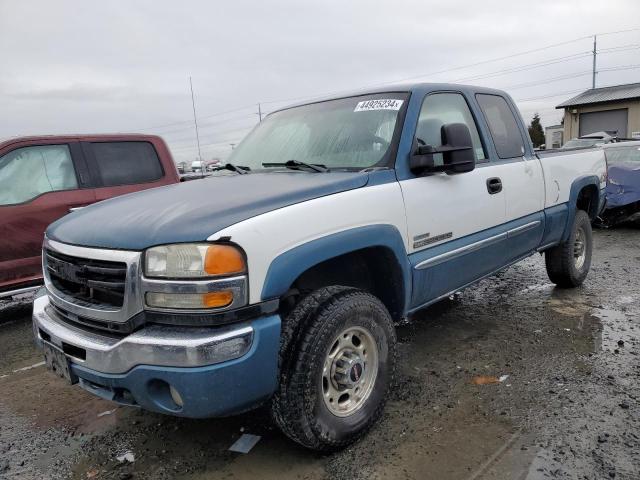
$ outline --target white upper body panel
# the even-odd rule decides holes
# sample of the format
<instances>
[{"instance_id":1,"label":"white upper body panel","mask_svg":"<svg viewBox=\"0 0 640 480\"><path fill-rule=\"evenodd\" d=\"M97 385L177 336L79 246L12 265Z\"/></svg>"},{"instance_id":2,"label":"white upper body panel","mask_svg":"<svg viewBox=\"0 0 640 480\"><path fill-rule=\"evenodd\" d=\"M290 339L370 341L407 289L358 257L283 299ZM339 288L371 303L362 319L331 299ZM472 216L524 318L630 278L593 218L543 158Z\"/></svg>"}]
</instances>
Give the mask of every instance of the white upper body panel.
<instances>
[{"instance_id":1,"label":"white upper body panel","mask_svg":"<svg viewBox=\"0 0 640 480\"><path fill-rule=\"evenodd\" d=\"M565 203L569 200L572 183L580 177L589 176L596 176L599 180L601 189L606 188L606 163L603 148L587 149L578 153L574 152L569 152L562 154L543 156L540 161L543 168L545 187L545 208Z\"/></svg>"},{"instance_id":2,"label":"white upper body panel","mask_svg":"<svg viewBox=\"0 0 640 480\"><path fill-rule=\"evenodd\" d=\"M403 243L407 246L407 233L405 211L401 190L398 181L374 186L369 186L307 201L259 215L226 228L210 236L208 240L214 241L224 237L229 237L243 248L247 254L250 290L250 303L260 302L262 289L270 264L279 255L301 244L339 232L363 226L382 224L396 226L403 239Z\"/></svg>"}]
</instances>

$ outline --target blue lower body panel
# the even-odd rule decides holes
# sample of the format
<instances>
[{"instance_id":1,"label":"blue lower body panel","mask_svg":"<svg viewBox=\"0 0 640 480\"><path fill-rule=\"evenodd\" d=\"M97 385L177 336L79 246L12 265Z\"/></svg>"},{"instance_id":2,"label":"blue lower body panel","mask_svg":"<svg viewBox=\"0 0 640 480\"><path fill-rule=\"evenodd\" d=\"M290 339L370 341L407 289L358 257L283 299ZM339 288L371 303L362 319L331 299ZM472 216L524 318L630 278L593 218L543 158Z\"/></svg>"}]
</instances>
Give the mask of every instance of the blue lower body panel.
<instances>
[{"instance_id":1,"label":"blue lower body panel","mask_svg":"<svg viewBox=\"0 0 640 480\"><path fill-rule=\"evenodd\" d=\"M540 244L544 232L545 220L542 211L485 230L414 253L409 256L413 269L413 285L411 311L421 307L504 267L534 252ZM435 261L431 264L420 268L421 264L442 256L451 255L444 261ZM481 245L468 251L463 250L472 245Z\"/></svg>"},{"instance_id":2,"label":"blue lower body panel","mask_svg":"<svg viewBox=\"0 0 640 480\"><path fill-rule=\"evenodd\" d=\"M255 320L252 324L254 331L253 343L248 353L237 359L209 366L186 368L140 365L123 374L107 374L87 369L77 364L72 364L72 370L80 379L81 386L92 393L107 399L123 404L139 406L147 410L184 417L201 418L232 415L252 408L271 396L277 385L278 358L281 320L277 314ZM180 395L176 399L175 391Z\"/></svg>"}]
</instances>

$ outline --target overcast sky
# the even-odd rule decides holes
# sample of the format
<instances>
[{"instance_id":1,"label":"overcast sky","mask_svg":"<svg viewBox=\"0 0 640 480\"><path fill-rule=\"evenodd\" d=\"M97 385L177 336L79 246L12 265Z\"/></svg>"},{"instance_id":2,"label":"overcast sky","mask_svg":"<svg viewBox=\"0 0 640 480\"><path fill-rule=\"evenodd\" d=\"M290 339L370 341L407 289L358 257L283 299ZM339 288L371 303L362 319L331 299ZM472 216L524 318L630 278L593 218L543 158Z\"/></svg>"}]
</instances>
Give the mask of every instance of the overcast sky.
<instances>
[{"instance_id":1,"label":"overcast sky","mask_svg":"<svg viewBox=\"0 0 640 480\"><path fill-rule=\"evenodd\" d=\"M0 0L0 137L30 134L129 132L158 133L167 140L177 160L192 160L197 156L189 83L192 75L204 158L224 157L257 120L258 101L266 112L300 99L414 77L415 81L451 81L504 88L515 98L527 122L536 110L540 112L544 126L560 122L561 114L552 107L590 86L592 40L586 37L594 34L640 28L640 1L634 0L539 0L535 1L501 0L428 2L423 0L257 1L124 1ZM640 81L640 30L598 36L599 69L628 68L601 72L596 79L599 86ZM565 44L494 62L483 62L560 43Z\"/></svg>"}]
</instances>

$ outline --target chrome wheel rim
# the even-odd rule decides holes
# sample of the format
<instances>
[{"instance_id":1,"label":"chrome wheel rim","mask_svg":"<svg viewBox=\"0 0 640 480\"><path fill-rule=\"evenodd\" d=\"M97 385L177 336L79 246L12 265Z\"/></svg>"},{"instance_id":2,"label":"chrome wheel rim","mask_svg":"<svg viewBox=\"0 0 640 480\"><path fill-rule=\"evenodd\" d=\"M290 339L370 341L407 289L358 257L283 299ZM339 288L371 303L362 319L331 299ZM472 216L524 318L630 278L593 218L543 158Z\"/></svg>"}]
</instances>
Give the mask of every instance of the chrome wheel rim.
<instances>
[{"instance_id":1,"label":"chrome wheel rim","mask_svg":"<svg viewBox=\"0 0 640 480\"><path fill-rule=\"evenodd\" d=\"M585 262L586 256L586 235L584 230L581 226L576 232L574 243L573 251L574 259L575 266L578 270L582 268Z\"/></svg>"},{"instance_id":2,"label":"chrome wheel rim","mask_svg":"<svg viewBox=\"0 0 640 480\"><path fill-rule=\"evenodd\" d=\"M371 394L377 377L378 369L378 348L372 334L366 329L362 327L349 327L335 337L328 350L324 362L321 383L322 394L325 405L330 412L339 417L343 417L351 415L362 407Z\"/></svg>"}]
</instances>

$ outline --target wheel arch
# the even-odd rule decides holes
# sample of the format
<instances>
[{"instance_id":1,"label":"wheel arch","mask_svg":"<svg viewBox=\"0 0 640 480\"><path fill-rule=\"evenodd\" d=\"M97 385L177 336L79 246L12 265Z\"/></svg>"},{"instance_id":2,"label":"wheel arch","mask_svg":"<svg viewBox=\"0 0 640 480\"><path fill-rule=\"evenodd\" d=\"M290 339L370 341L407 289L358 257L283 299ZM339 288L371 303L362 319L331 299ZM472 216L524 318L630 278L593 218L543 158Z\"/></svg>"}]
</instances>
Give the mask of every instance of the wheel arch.
<instances>
[{"instance_id":1,"label":"wheel arch","mask_svg":"<svg viewBox=\"0 0 640 480\"><path fill-rule=\"evenodd\" d=\"M571 229L577 210L585 210L592 221L598 216L602 202L600 188L599 189L600 181L598 177L594 175L586 175L578 178L572 182L569 196L567 221L562 239L562 241L566 241L571 233Z\"/></svg>"},{"instance_id":2,"label":"wheel arch","mask_svg":"<svg viewBox=\"0 0 640 480\"><path fill-rule=\"evenodd\" d=\"M362 288L377 296L383 302L394 318L401 318L405 313L410 297L410 267L403 239L397 228L391 225L382 224L359 227L339 232L302 244L282 253L271 262L266 275L261 294L263 300L282 297L292 290L300 287L312 289L333 284Z\"/></svg>"}]
</instances>

